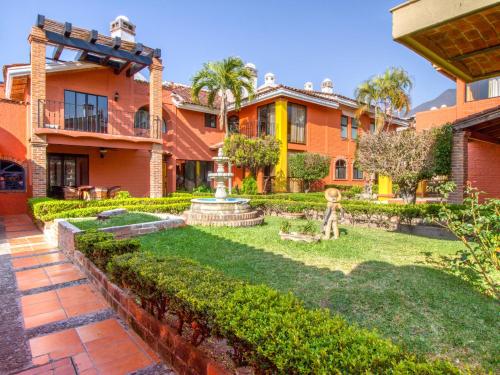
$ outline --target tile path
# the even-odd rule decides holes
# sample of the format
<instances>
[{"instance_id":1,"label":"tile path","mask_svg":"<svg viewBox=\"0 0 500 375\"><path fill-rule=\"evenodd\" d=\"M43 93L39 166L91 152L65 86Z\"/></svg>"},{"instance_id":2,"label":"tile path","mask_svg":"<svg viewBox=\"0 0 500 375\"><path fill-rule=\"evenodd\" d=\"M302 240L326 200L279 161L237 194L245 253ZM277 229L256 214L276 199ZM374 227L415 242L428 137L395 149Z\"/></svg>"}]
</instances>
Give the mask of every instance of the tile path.
<instances>
[{"instance_id":1,"label":"tile path","mask_svg":"<svg viewBox=\"0 0 500 375\"><path fill-rule=\"evenodd\" d=\"M135 333L119 320L106 302L87 280L82 272L66 258L62 252L50 245L26 215L0 216L0 312L0 374L86 374L165 374L174 375L173 370L161 363L158 357Z\"/></svg>"}]
</instances>

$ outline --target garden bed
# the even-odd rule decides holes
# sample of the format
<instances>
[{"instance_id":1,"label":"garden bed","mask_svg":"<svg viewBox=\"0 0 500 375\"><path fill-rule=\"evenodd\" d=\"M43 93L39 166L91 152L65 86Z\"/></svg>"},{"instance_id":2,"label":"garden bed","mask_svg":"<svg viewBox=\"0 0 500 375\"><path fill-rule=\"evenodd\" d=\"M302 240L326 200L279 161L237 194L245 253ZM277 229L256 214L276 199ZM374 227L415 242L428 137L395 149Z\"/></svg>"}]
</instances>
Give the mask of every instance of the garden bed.
<instances>
[{"instance_id":1,"label":"garden bed","mask_svg":"<svg viewBox=\"0 0 500 375\"><path fill-rule=\"evenodd\" d=\"M96 217L73 219L69 219L67 220L81 230L96 229L121 226L144 223L158 221L169 217L162 214L163 217L157 214L155 215L146 213L132 212L123 214L112 216L107 219L101 220Z\"/></svg>"}]
</instances>

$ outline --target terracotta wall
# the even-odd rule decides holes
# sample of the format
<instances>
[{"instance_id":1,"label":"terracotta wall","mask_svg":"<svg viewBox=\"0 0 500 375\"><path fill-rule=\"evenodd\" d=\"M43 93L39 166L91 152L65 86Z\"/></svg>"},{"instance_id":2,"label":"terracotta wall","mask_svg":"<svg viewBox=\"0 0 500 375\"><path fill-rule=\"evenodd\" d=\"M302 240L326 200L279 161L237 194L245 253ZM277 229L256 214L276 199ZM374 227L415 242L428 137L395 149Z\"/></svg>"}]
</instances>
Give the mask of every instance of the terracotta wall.
<instances>
[{"instance_id":1,"label":"terracotta wall","mask_svg":"<svg viewBox=\"0 0 500 375\"><path fill-rule=\"evenodd\" d=\"M500 198L500 145L472 140L470 140L468 144L468 179L471 183L473 187L485 192L484 198Z\"/></svg>"},{"instance_id":2,"label":"terracotta wall","mask_svg":"<svg viewBox=\"0 0 500 375\"><path fill-rule=\"evenodd\" d=\"M130 192L132 196L139 197L145 197L149 196L149 167L150 151L143 150L109 149L104 158L100 158L99 148L59 145L50 144L47 149L47 153L57 153L80 154L89 155L89 184L93 186L111 187L117 185Z\"/></svg>"},{"instance_id":3,"label":"terracotta wall","mask_svg":"<svg viewBox=\"0 0 500 375\"><path fill-rule=\"evenodd\" d=\"M20 164L25 168L26 174L26 184L27 186L28 166L26 158L26 105L8 100L0 99L0 159L4 159L16 162ZM24 213L27 209L26 201L28 197L29 189L29 185L25 192L0 192L0 215Z\"/></svg>"}]
</instances>

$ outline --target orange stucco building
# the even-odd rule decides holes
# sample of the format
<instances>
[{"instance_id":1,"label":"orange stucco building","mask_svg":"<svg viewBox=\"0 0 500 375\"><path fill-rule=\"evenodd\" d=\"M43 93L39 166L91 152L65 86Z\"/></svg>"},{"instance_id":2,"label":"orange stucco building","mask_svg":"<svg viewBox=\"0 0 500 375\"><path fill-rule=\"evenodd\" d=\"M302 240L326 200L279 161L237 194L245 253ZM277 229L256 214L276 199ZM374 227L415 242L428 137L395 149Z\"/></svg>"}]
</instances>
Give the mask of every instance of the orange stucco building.
<instances>
[{"instance_id":1,"label":"orange stucco building","mask_svg":"<svg viewBox=\"0 0 500 375\"><path fill-rule=\"evenodd\" d=\"M119 17L111 23L111 35L103 35L94 30L86 30L39 16L29 36L30 63L6 65L3 70L4 82L0 86L0 214L25 212L27 198L48 196L72 198L85 192L103 195L109 188L118 186L136 196L158 197L180 189L191 189L208 183L207 173L213 169L212 159L224 138L224 133L218 126L217 109L208 107L203 96L198 104L192 101L190 87L162 80L163 70L161 51L135 42L135 26L125 17ZM314 90L310 82L300 89L277 84L273 74L266 74L264 84L258 87L257 71L253 65L248 65L255 73L256 96L250 101L246 100L238 111L233 109L229 116L232 130L252 136L271 134L281 140L280 161L277 166L259 172L258 183L261 190L265 188L264 180L272 181L268 188L286 191L288 183L287 159L291 153L304 151L320 153L331 157L331 170L322 183L362 184L364 176L354 165L356 139L364 132L371 131L373 122L367 114L357 121L354 115L357 107L355 100L334 93L332 81L325 79L318 90ZM240 185L245 171L234 166L233 186ZM74 61L59 61L63 49L75 53ZM394 126L407 126L406 120L394 119Z\"/></svg>"}]
</instances>

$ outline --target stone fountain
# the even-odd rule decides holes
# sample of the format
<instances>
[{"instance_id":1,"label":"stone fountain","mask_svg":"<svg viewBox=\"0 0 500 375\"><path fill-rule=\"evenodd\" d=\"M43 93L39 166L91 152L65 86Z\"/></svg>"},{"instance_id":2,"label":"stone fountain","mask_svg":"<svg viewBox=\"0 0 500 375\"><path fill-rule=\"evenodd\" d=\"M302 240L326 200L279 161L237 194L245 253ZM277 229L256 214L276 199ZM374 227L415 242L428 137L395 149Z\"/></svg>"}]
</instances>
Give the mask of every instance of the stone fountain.
<instances>
[{"instance_id":1,"label":"stone fountain","mask_svg":"<svg viewBox=\"0 0 500 375\"><path fill-rule=\"evenodd\" d=\"M209 178L215 181L215 185L216 189L214 198L196 198L191 200L191 208L185 213L187 224L193 225L216 226L231 226L235 227L252 226L262 224L264 220L263 214L259 211L252 209L249 204L250 199L228 197L226 184L228 180L233 177L233 173L225 171L225 165L229 163L229 158L224 156L222 148L219 148L217 156L212 158L216 164L216 171L208 174Z\"/></svg>"}]
</instances>

